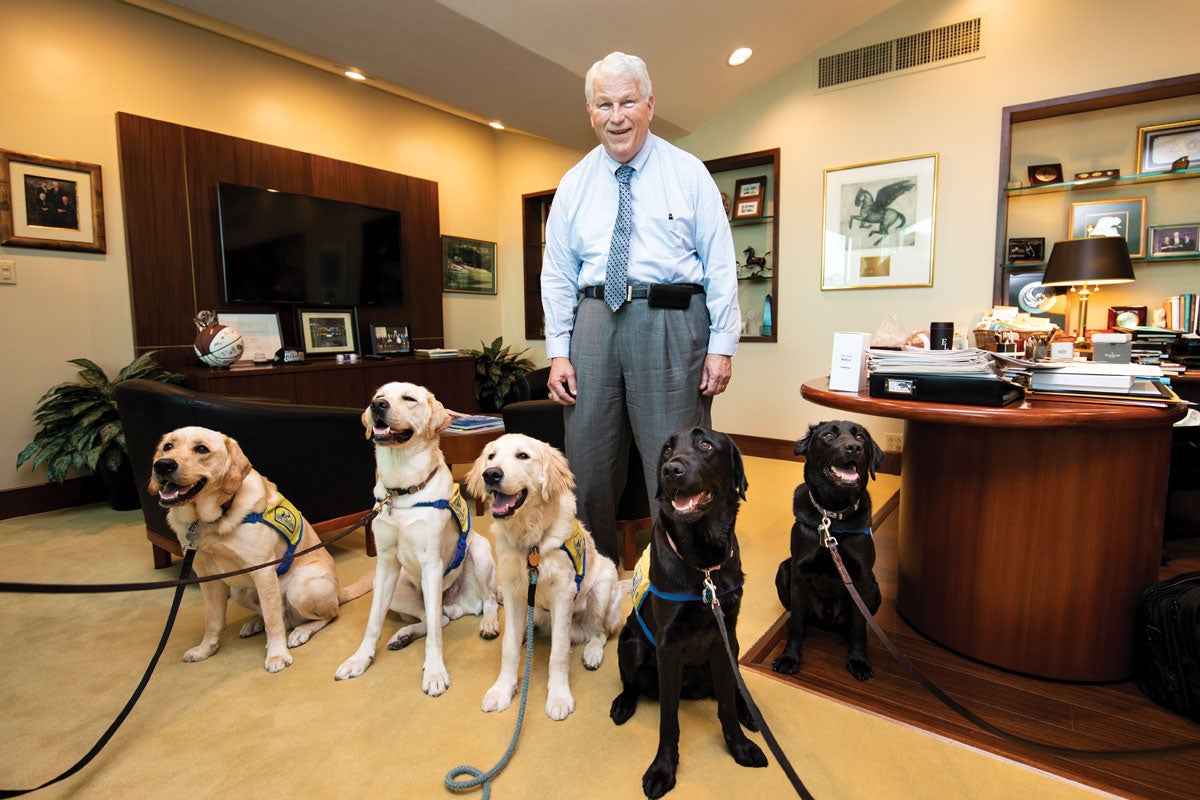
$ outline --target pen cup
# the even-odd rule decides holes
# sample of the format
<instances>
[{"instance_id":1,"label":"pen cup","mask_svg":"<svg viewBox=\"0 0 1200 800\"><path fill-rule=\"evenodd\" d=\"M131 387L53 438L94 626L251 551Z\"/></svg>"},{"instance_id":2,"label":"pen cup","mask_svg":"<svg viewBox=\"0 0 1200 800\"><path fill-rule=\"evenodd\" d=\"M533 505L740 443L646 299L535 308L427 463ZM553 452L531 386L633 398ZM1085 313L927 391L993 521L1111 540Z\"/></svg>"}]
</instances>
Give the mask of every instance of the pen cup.
<instances>
[{"instance_id":1,"label":"pen cup","mask_svg":"<svg viewBox=\"0 0 1200 800\"><path fill-rule=\"evenodd\" d=\"M930 324L930 334L929 341L931 350L947 350L952 349L954 326L952 322L934 322Z\"/></svg>"}]
</instances>

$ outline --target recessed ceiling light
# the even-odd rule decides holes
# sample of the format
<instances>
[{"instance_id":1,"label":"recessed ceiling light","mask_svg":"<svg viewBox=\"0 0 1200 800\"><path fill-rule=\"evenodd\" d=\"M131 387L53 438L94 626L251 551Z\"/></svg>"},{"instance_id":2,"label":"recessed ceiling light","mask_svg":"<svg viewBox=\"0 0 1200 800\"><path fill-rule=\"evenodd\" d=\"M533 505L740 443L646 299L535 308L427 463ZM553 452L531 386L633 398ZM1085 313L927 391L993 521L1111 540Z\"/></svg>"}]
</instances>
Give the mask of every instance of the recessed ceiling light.
<instances>
[{"instance_id":1,"label":"recessed ceiling light","mask_svg":"<svg viewBox=\"0 0 1200 800\"><path fill-rule=\"evenodd\" d=\"M753 52L751 48L747 47L740 47L731 53L727 61L728 65L733 66L738 66L744 64L752 56Z\"/></svg>"},{"instance_id":2,"label":"recessed ceiling light","mask_svg":"<svg viewBox=\"0 0 1200 800\"><path fill-rule=\"evenodd\" d=\"M504 130L505 128L504 124L499 121L492 121L488 123L491 128L498 130Z\"/></svg>"},{"instance_id":3,"label":"recessed ceiling light","mask_svg":"<svg viewBox=\"0 0 1200 800\"><path fill-rule=\"evenodd\" d=\"M347 77L354 80L361 81L366 80L366 75L357 69L353 68L346 68L343 74Z\"/></svg>"}]
</instances>

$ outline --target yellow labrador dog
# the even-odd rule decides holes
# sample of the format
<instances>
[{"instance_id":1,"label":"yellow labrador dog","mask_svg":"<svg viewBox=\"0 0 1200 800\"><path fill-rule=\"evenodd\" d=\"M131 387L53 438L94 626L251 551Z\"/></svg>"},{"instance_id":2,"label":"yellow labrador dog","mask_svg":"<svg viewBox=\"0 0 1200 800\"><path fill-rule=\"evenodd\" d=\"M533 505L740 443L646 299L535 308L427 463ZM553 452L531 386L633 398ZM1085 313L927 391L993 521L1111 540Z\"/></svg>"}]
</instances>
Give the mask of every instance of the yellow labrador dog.
<instances>
[{"instance_id":1,"label":"yellow labrador dog","mask_svg":"<svg viewBox=\"0 0 1200 800\"><path fill-rule=\"evenodd\" d=\"M166 434L157 446L148 489L168 511L166 519L182 543L190 540L197 548L193 569L203 577L266 563L320 544L318 536L296 508L282 497L273 483L254 469L235 439L204 427L184 427ZM217 653L221 633L226 624L226 608L229 597L256 613L240 630L244 638L266 630L266 671L276 673L293 663L288 647L299 647L338 615L338 606L365 593L370 588L371 574L340 591L334 561L323 547L281 564L225 579L200 583L206 612L205 635L199 644L184 653L184 662L199 662Z\"/></svg>"},{"instance_id":2,"label":"yellow labrador dog","mask_svg":"<svg viewBox=\"0 0 1200 800\"><path fill-rule=\"evenodd\" d=\"M589 532L577 521L573 477L564 454L546 443L521 434L505 434L487 445L468 473L468 488L476 498L491 493L492 530L505 609L501 672L483 699L483 711L502 711L510 706L516 688L521 648L527 623L528 583L527 560L533 551L538 557L534 623L543 631L549 626L551 645L546 715L555 720L565 719L575 708L568 677L571 644L585 644L582 657L585 668L595 670L602 664L606 640L621 629L621 588L613 561L599 553Z\"/></svg>"},{"instance_id":3,"label":"yellow labrador dog","mask_svg":"<svg viewBox=\"0 0 1200 800\"><path fill-rule=\"evenodd\" d=\"M442 627L465 614L483 615L478 629L482 638L493 639L499 634L498 591L491 547L487 539L470 530L470 514L440 450L440 432L450 424L450 415L432 393L416 384L393 382L379 388L362 416L367 438L375 443L377 481L374 492L382 510L372 523L378 555L373 601L364 637L356 652L335 671L337 681L360 676L372 662L388 608L418 621L401 628L388 643L389 649L401 649L420 636L427 636L421 689L430 696L442 695L450 686L450 679L443 657Z\"/></svg>"}]
</instances>

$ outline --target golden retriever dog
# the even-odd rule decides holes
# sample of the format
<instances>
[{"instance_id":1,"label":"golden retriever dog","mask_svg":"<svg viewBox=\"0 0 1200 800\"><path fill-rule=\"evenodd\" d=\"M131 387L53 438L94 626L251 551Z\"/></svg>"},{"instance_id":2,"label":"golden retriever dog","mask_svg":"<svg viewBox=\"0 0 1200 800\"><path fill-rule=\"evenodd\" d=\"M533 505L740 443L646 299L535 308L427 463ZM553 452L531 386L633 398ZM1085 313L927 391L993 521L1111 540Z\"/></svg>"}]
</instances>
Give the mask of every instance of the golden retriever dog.
<instances>
[{"instance_id":1,"label":"golden retriever dog","mask_svg":"<svg viewBox=\"0 0 1200 800\"><path fill-rule=\"evenodd\" d=\"M388 649L399 650L421 636L427 637L421 689L430 696L440 696L451 686L443 656L442 627L465 614L482 615L478 633L486 640L499 635L498 589L490 542L470 529L470 514L455 485L440 449L440 432L450 424L451 416L431 392L416 384L393 382L379 387L362 416L366 437L375 443L377 478L375 497L380 503L380 512L372 524L378 554L373 601L364 637L356 652L336 670L337 681L360 676L371 664L388 609L418 621L401 628L388 642ZM448 504L466 512L463 523Z\"/></svg>"},{"instance_id":2,"label":"golden retriever dog","mask_svg":"<svg viewBox=\"0 0 1200 800\"><path fill-rule=\"evenodd\" d=\"M502 711L511 705L517 684L521 648L527 624L529 586L527 558L537 553L537 580L535 590L535 624L543 632L549 627L551 646L546 714L553 720L564 720L575 708L569 684L570 645L585 644L582 657L584 667L595 671L602 663L606 641L621 629L621 588L613 561L599 553L589 532L577 521L573 477L564 454L546 443L521 434L505 434L487 445L468 473L468 488L475 498L491 494L492 529L505 608L501 671L495 683L486 693L482 705L484 711Z\"/></svg>"},{"instance_id":3,"label":"golden retriever dog","mask_svg":"<svg viewBox=\"0 0 1200 800\"><path fill-rule=\"evenodd\" d=\"M192 542L197 550L193 567L199 576L215 575L261 564L319 545L320 539L302 515L282 497L273 483L255 469L234 439L204 427L184 427L165 434L156 449L148 489L167 510L167 521L182 543ZM200 584L206 613L205 633L200 643L183 654L185 662L201 662L217 652L229 597L257 614L240 629L242 638L266 631L266 671L276 673L293 663L289 647L299 647L338 615L338 606L365 593L370 588L371 574L340 590L333 559L326 549L320 548L279 565Z\"/></svg>"}]
</instances>

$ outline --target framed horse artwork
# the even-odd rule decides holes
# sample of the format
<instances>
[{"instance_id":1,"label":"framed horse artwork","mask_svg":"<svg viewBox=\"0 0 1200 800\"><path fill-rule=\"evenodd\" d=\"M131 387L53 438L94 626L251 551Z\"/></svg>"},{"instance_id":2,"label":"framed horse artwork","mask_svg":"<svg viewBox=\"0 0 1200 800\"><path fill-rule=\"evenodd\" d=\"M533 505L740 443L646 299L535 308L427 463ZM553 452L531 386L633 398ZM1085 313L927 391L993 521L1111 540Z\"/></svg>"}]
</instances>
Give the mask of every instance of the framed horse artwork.
<instances>
[{"instance_id":1,"label":"framed horse artwork","mask_svg":"<svg viewBox=\"0 0 1200 800\"><path fill-rule=\"evenodd\" d=\"M938 168L938 154L928 154L895 160L873 162L825 170L821 290L933 286L933 250Z\"/></svg>"}]
</instances>

